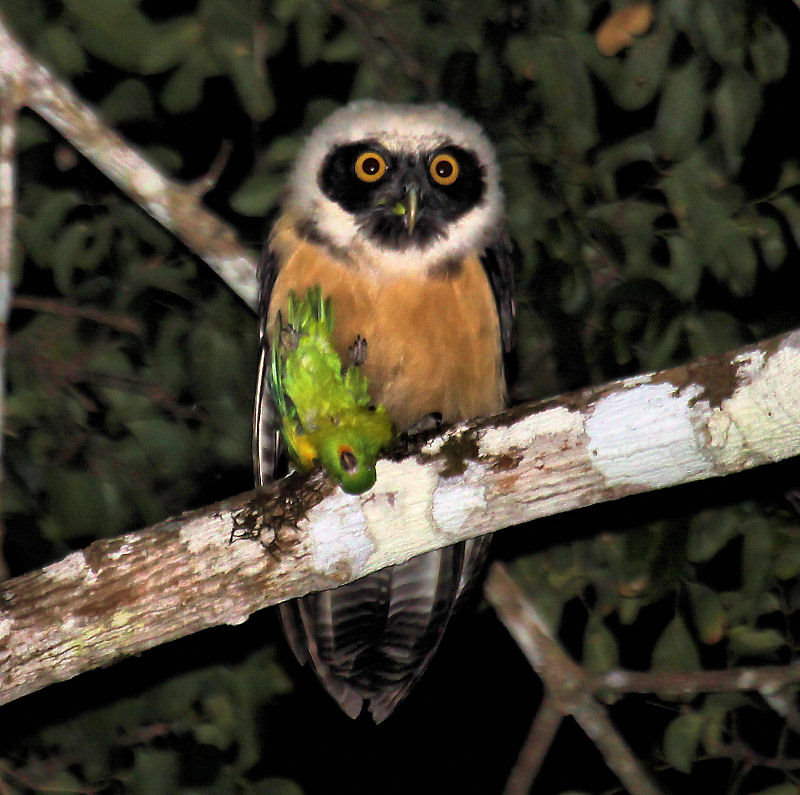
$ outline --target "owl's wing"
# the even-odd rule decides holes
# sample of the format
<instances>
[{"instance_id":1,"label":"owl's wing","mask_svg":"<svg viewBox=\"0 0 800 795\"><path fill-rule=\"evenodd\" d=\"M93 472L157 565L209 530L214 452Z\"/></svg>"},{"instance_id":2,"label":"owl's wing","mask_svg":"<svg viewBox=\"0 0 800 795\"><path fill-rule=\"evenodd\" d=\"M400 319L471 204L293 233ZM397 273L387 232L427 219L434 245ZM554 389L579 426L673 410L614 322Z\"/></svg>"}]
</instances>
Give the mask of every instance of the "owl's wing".
<instances>
[{"instance_id":1,"label":"owl's wing","mask_svg":"<svg viewBox=\"0 0 800 795\"><path fill-rule=\"evenodd\" d=\"M520 262L520 250L514 241L507 232L503 232L494 243L488 246L481 257L481 261L489 279L494 296L498 313L504 353L509 354L515 346L514 320L516 311L514 292L515 272Z\"/></svg>"},{"instance_id":2,"label":"owl's wing","mask_svg":"<svg viewBox=\"0 0 800 795\"><path fill-rule=\"evenodd\" d=\"M516 309L514 293L515 273L520 263L520 250L512 238L504 231L492 245L488 246L481 257L481 261L489 279L497 309L503 349L505 355L506 377L510 376L507 370L514 365L510 355L515 347L515 319ZM463 541L464 551L457 600L470 591L482 572L491 540L491 534Z\"/></svg>"},{"instance_id":3,"label":"owl's wing","mask_svg":"<svg viewBox=\"0 0 800 795\"><path fill-rule=\"evenodd\" d=\"M258 268L259 292L259 325L260 357L254 410L253 447L253 458L256 484L263 485L277 478L281 469L282 445L279 431L280 419L269 385L269 372L272 362L267 331L269 300L277 273L277 261L275 255L267 245Z\"/></svg>"}]
</instances>

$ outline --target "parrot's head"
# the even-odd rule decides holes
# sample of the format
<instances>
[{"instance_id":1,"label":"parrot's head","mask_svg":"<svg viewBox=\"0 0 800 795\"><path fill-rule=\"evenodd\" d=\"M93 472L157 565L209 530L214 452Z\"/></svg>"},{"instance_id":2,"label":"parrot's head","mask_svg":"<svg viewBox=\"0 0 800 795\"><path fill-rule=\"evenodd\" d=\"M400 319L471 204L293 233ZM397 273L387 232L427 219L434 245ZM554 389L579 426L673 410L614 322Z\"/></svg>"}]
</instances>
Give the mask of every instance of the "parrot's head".
<instances>
[{"instance_id":1,"label":"parrot's head","mask_svg":"<svg viewBox=\"0 0 800 795\"><path fill-rule=\"evenodd\" d=\"M318 456L325 470L332 476L338 479L344 491L351 494L358 494L369 490L376 482L375 453L366 449L367 445L356 433L330 433L319 445Z\"/></svg>"}]
</instances>

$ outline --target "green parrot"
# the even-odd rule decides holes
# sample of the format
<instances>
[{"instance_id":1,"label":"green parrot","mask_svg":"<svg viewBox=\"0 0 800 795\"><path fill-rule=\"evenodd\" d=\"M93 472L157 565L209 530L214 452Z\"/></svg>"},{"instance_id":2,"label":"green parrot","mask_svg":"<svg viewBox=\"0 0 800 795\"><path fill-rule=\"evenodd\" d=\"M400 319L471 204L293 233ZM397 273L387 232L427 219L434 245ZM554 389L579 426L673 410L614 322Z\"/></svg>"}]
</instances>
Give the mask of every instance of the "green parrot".
<instances>
[{"instance_id":1,"label":"green parrot","mask_svg":"<svg viewBox=\"0 0 800 795\"><path fill-rule=\"evenodd\" d=\"M351 346L349 366L343 367L332 341L334 317L330 299L323 299L320 286L308 289L304 300L298 300L294 291L290 292L285 326L280 311L277 318L271 348L269 385L280 419L281 431L289 453L299 471L308 472L318 463L341 484L343 491L354 494L361 493L372 487L376 481L375 463L380 450L388 445L394 437L393 425L383 405L372 407L366 378L358 371L366 356L366 341L359 336Z\"/></svg>"}]
</instances>

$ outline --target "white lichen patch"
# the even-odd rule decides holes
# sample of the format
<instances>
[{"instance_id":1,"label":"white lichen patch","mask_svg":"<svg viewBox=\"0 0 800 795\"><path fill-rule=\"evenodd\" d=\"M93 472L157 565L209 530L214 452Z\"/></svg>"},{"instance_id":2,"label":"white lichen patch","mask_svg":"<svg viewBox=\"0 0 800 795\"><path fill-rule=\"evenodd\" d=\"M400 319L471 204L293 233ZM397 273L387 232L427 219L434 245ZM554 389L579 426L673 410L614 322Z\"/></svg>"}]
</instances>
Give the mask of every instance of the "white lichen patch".
<instances>
[{"instance_id":1,"label":"white lichen patch","mask_svg":"<svg viewBox=\"0 0 800 795\"><path fill-rule=\"evenodd\" d=\"M704 454L697 432L696 414L708 411L707 402L696 400L702 393L702 387L694 386L678 391L670 382L646 384L613 392L599 399L585 425L593 465L602 475L607 485L614 487L633 485L658 489L710 474L712 470L711 462Z\"/></svg>"},{"instance_id":2,"label":"white lichen patch","mask_svg":"<svg viewBox=\"0 0 800 795\"><path fill-rule=\"evenodd\" d=\"M354 567L356 571L365 565L375 547L367 531L367 522L362 509L362 495L349 495L339 489L321 504L311 509L305 521L300 523L300 534L308 537L312 568L327 577Z\"/></svg>"},{"instance_id":3,"label":"white lichen patch","mask_svg":"<svg viewBox=\"0 0 800 795\"><path fill-rule=\"evenodd\" d=\"M740 356L737 377L739 385L731 396L723 402L709 424L709 433L715 449L715 457L728 469L780 460L797 454L800 443L800 380L796 377L800 371L800 349L786 343L770 356L757 352Z\"/></svg>"},{"instance_id":4,"label":"white lichen patch","mask_svg":"<svg viewBox=\"0 0 800 795\"><path fill-rule=\"evenodd\" d=\"M14 621L10 619L0 619L0 640L7 636L11 635L14 625Z\"/></svg>"},{"instance_id":5,"label":"white lichen patch","mask_svg":"<svg viewBox=\"0 0 800 795\"><path fill-rule=\"evenodd\" d=\"M496 455L510 452L515 449L526 449L533 439L545 436L565 436L578 437L583 431L582 418L579 412L572 411L562 406L555 407L533 414L512 425L490 428L483 432L479 441L479 455Z\"/></svg>"},{"instance_id":6,"label":"white lichen patch","mask_svg":"<svg viewBox=\"0 0 800 795\"><path fill-rule=\"evenodd\" d=\"M96 580L96 575L89 566L83 551L79 551L70 554L61 560L45 568L42 573L55 584L74 583L82 580L89 585Z\"/></svg>"},{"instance_id":7,"label":"white lichen patch","mask_svg":"<svg viewBox=\"0 0 800 795\"><path fill-rule=\"evenodd\" d=\"M437 529L446 536L457 537L462 535L464 529L474 524L478 515L483 515L486 510L486 501L484 468L471 461L462 474L442 480L434 492L432 514Z\"/></svg>"},{"instance_id":8,"label":"white lichen patch","mask_svg":"<svg viewBox=\"0 0 800 795\"><path fill-rule=\"evenodd\" d=\"M430 527L430 507L433 493L440 479L434 472L412 459L398 462L379 461L377 472L377 484L365 498L363 508L370 536L375 542L374 553L369 566L379 568L395 559L407 558L421 547L431 546ZM402 517L399 521L391 521L393 516Z\"/></svg>"}]
</instances>

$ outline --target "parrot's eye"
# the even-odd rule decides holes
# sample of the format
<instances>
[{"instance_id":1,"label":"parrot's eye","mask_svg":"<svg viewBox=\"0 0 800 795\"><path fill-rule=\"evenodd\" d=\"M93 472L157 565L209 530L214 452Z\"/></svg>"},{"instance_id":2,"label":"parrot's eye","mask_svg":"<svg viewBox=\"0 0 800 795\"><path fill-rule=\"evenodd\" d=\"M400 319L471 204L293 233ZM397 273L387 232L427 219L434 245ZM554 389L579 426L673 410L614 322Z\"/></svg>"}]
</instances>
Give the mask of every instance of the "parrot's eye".
<instances>
[{"instance_id":1,"label":"parrot's eye","mask_svg":"<svg viewBox=\"0 0 800 795\"><path fill-rule=\"evenodd\" d=\"M375 182L381 179L386 172L387 168L386 162L382 156L376 152L372 151L361 152L355 162L355 173L359 180L369 183Z\"/></svg>"},{"instance_id":2,"label":"parrot's eye","mask_svg":"<svg viewBox=\"0 0 800 795\"><path fill-rule=\"evenodd\" d=\"M432 179L438 184L444 186L448 186L453 184L459 176L459 165L457 161L452 155L445 153L441 153L434 157L429 166L429 172Z\"/></svg>"},{"instance_id":3,"label":"parrot's eye","mask_svg":"<svg viewBox=\"0 0 800 795\"><path fill-rule=\"evenodd\" d=\"M348 449L345 449L340 452L340 463L343 470L344 471L350 474L354 473L358 468L358 459L352 451Z\"/></svg>"}]
</instances>

